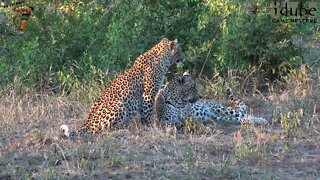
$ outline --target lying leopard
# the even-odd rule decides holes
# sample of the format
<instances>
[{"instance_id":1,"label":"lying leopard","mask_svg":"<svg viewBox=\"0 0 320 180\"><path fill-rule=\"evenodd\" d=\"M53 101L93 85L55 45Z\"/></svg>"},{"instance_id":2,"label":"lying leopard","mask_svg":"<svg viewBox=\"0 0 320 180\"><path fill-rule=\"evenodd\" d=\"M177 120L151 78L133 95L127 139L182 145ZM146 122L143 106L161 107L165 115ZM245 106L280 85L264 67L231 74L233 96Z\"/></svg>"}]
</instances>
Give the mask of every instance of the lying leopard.
<instances>
[{"instance_id":1,"label":"lying leopard","mask_svg":"<svg viewBox=\"0 0 320 180\"><path fill-rule=\"evenodd\" d=\"M247 114L248 107L246 105L242 100L235 97L229 87L226 92L228 100L232 103L228 107L220 103L207 99L202 99L194 103L188 105L181 110L181 118L185 120L189 118L202 120L203 124L207 124L211 121L222 122L245 123L255 122L256 123L262 123L264 124L268 122L264 118L252 116Z\"/></svg>"},{"instance_id":2,"label":"lying leopard","mask_svg":"<svg viewBox=\"0 0 320 180\"><path fill-rule=\"evenodd\" d=\"M152 116L155 97L162 84L165 75L171 65L181 63L183 56L182 50L177 41L177 40L170 41L164 37L164 39L148 51L138 57L132 67L116 78L106 90L100 98L92 107L87 120L85 124L75 131L71 132L66 124L61 126L64 136L69 138L73 138L84 133L96 133L111 129L116 129L126 127L137 113L140 113L141 123L150 127L153 123Z\"/></svg>"},{"instance_id":3,"label":"lying leopard","mask_svg":"<svg viewBox=\"0 0 320 180\"><path fill-rule=\"evenodd\" d=\"M157 95L155 105L155 117L161 126L173 126L179 129L183 126L185 121L190 118L195 119L200 119L204 125L205 125L212 121L229 122L240 123L244 122L267 123L267 121L263 118L247 115L247 106L241 99L235 98L231 90L232 89L227 89L227 97L231 104L227 106L209 99L202 99L195 82L190 75L186 74L182 76L175 76L165 87L161 89Z\"/></svg>"},{"instance_id":4,"label":"lying leopard","mask_svg":"<svg viewBox=\"0 0 320 180\"><path fill-rule=\"evenodd\" d=\"M198 90L195 82L192 78L187 72L182 75L175 75L171 81L163 88L159 92L156 97L155 104L155 117L157 122L162 126L174 126L178 128L182 127L183 123L180 119L180 112L188 103L192 103L198 100L201 96Z\"/></svg>"}]
</instances>

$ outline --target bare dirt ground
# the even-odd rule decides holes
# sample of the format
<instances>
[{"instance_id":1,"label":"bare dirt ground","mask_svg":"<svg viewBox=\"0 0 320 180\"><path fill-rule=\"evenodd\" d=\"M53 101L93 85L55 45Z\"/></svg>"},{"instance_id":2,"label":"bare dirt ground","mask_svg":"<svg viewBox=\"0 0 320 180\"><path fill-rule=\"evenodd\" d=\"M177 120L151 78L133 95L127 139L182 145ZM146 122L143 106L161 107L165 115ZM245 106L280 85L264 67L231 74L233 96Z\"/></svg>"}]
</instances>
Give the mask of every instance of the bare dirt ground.
<instances>
[{"instance_id":1,"label":"bare dirt ground","mask_svg":"<svg viewBox=\"0 0 320 180\"><path fill-rule=\"evenodd\" d=\"M15 86L0 92L0 179L135 179L320 179L320 127L319 112L320 108L319 95L320 88L319 81L319 72L299 79L304 73L300 70L282 90L276 91L270 86L268 92L247 94L243 97L248 104L252 112L267 119L270 123L266 125L249 125L213 124L211 133L200 132L176 134L151 128L140 127L138 123L133 123L129 129L114 131L101 135L93 135L73 142L60 137L59 126L66 123L73 129L79 126L84 122L90 107L79 98L75 98L71 96L59 96L46 93L38 94L31 91L23 93ZM213 98L219 99L219 95Z\"/></svg>"}]
</instances>

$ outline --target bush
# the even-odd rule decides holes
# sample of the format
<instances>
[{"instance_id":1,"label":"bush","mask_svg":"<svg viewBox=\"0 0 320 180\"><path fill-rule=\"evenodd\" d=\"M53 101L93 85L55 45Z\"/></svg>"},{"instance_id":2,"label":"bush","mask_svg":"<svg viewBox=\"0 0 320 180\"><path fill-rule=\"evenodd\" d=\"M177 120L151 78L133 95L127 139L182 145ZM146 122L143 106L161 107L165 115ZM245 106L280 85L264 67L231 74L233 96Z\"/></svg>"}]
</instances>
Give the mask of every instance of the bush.
<instances>
[{"instance_id":1,"label":"bush","mask_svg":"<svg viewBox=\"0 0 320 180\"><path fill-rule=\"evenodd\" d=\"M29 1L35 8L28 25L27 31L23 34L12 34L0 31L0 40L1 44L0 55L0 87L12 83L14 76L19 76L23 83L40 88L52 88L64 86L72 87L76 81L88 82L92 81L92 70L97 69L109 73L112 77L132 65L135 59L142 53L158 42L164 37L173 38L178 38L184 50L186 59L182 70L189 69L195 74L201 74L211 76L216 66L226 72L227 67L236 68L261 65L267 73L267 77L274 77L280 70L297 67L302 60L303 49L292 42L292 36L310 32L310 27L284 23L271 23L269 16L266 12L269 0L254 0L249 3L232 0L221 0L167 1L130 1L126 3L111 0L103 2L99 1L44 1ZM250 11L257 5L259 12L255 14ZM12 20L12 14L6 14L7 19Z\"/></svg>"}]
</instances>

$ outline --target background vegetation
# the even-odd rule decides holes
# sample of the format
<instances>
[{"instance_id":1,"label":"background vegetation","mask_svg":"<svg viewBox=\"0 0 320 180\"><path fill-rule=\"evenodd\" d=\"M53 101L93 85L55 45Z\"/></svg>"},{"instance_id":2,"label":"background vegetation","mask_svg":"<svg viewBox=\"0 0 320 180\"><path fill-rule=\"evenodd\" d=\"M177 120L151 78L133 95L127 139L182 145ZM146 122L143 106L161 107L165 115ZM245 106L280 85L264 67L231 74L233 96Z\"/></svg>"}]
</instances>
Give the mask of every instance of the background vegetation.
<instances>
[{"instance_id":1,"label":"background vegetation","mask_svg":"<svg viewBox=\"0 0 320 180\"><path fill-rule=\"evenodd\" d=\"M58 91L75 87L78 82L87 83L94 81L106 82L105 72L112 79L117 73L122 72L133 63L136 58L155 44L164 37L177 38L182 45L185 55L184 67L178 71L189 69L196 75L203 75L210 77L215 74L217 69L223 74L227 72L227 68L234 68L239 70L253 66L260 67L261 79L273 79L285 74L290 69L297 68L304 63L303 53L307 50L293 42L295 37L319 38L319 28L313 24L283 23L272 23L268 11L270 1L264 0L242 1L230 0L157 1L157 0L121 2L116 0L100 1L76 0L70 1L42 0L36 1L30 0L27 4L33 6L34 10L30 19L27 30L24 34L14 32L13 21L17 15L10 8L1 8L1 14L2 20L0 33L0 87L13 83L14 77L18 77L23 84L40 89L53 89Z\"/></svg>"},{"instance_id":2,"label":"background vegetation","mask_svg":"<svg viewBox=\"0 0 320 180\"><path fill-rule=\"evenodd\" d=\"M17 32L13 22L19 17L12 11L12 7L0 8L0 179L319 179L320 175L320 70L320 36L318 24L302 23L272 23L268 14L269 0L238 1L234 0L184 0L176 1L148 0L140 1L100 0L88 1L31 0L27 3L34 7L26 32L22 34ZM157 128L144 128L136 117L127 129L111 131L104 134L85 137L74 142L61 138L60 126L65 123L73 130L84 123L92 104L114 77L132 65L135 58L161 40L165 36L171 39L177 38L182 45L185 56L184 66L180 69L172 68L169 74L188 69L199 81L199 88L205 97L226 104L225 91L228 86L248 105L249 114L265 118L269 123L265 125L250 124L240 125L220 123L213 123L204 128L198 123L186 124L185 132L177 134L170 128L160 132Z\"/></svg>"}]
</instances>

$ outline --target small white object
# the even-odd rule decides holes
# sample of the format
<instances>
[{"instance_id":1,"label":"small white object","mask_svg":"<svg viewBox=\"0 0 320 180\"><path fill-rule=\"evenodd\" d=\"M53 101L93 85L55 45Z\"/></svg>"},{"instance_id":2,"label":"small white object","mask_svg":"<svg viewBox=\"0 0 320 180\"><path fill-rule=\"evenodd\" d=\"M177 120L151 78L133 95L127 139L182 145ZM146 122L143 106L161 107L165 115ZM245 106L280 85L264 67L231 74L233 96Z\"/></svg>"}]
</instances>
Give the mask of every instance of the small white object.
<instances>
[{"instance_id":1,"label":"small white object","mask_svg":"<svg viewBox=\"0 0 320 180\"><path fill-rule=\"evenodd\" d=\"M185 71L183 74L183 76L189 76L189 74L190 76L189 71Z\"/></svg>"},{"instance_id":2,"label":"small white object","mask_svg":"<svg viewBox=\"0 0 320 180\"><path fill-rule=\"evenodd\" d=\"M70 133L69 129L67 125L61 125L60 129L62 130L63 135L69 138L70 134Z\"/></svg>"}]
</instances>

